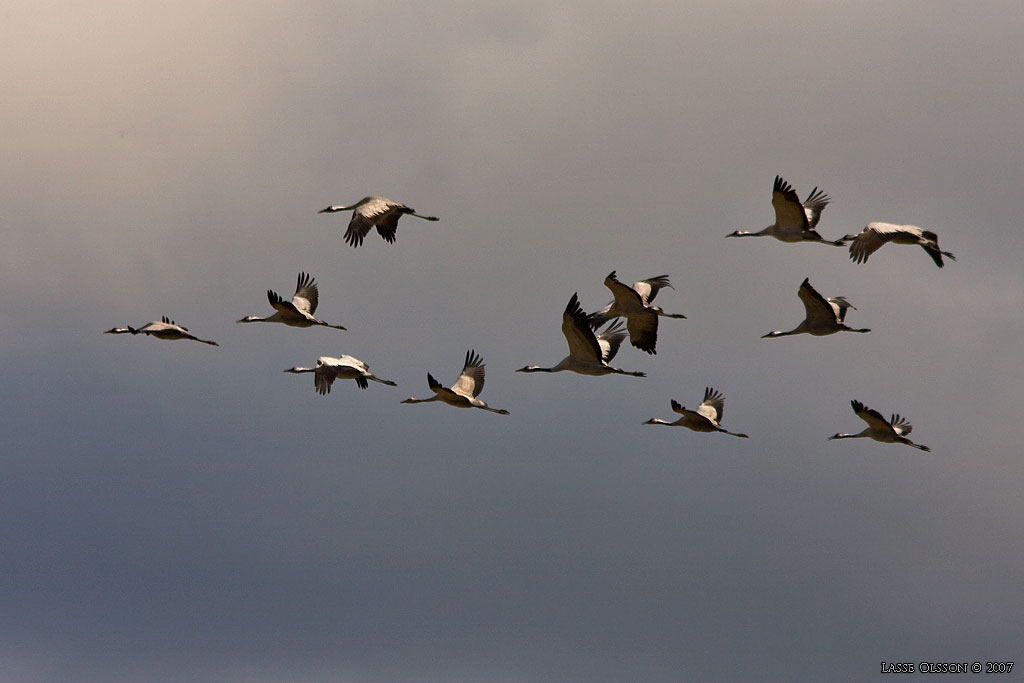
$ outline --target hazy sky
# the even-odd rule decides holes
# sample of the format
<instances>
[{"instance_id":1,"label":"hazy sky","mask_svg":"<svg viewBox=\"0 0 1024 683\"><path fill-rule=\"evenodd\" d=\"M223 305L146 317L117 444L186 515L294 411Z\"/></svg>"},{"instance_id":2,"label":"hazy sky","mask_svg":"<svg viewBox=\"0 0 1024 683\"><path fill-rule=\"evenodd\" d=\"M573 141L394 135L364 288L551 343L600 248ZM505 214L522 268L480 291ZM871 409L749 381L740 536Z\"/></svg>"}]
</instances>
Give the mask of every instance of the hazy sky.
<instances>
[{"instance_id":1,"label":"hazy sky","mask_svg":"<svg viewBox=\"0 0 1024 683\"><path fill-rule=\"evenodd\" d=\"M101 2L16 2L0 11L2 199L0 343L0 514L0 682L389 682L859 681L879 674L880 662L1023 660L1024 420L1021 203L1024 14L1017 2L695 3L438 2L414 10L405 2ZM574 291L591 311L610 300L602 279L613 269L627 282L667 272L674 282L657 303L689 319L664 321L656 357L624 345L614 363L648 378L514 374L524 364L553 365L566 354L560 314ZM772 223L771 185L779 173L804 197L816 185L832 195L818 230L833 239L877 220L930 227L959 259L940 271L919 247L887 246L861 266L833 247L722 237ZM317 209L378 193L442 218L435 224L404 218L393 246L373 235L357 250L342 242L348 214L317 215ZM489 364L484 399L511 416L398 403L428 393L426 372L450 385L471 347ZM871 334L760 339L768 330L794 328L804 314L796 291L805 276L826 296L845 295L856 306L847 321ZM290 296L299 270L320 282L319 316L349 331L234 324L243 315L268 315L267 288ZM931 454L868 440L827 441L829 434L861 430L849 400L908 417ZM328 397L283 369L347 352L399 386L336 384ZM725 426L751 439L641 425L649 417L671 418L670 399L695 407L709 384L726 394ZM169 316L221 347L100 333Z\"/></svg>"}]
</instances>

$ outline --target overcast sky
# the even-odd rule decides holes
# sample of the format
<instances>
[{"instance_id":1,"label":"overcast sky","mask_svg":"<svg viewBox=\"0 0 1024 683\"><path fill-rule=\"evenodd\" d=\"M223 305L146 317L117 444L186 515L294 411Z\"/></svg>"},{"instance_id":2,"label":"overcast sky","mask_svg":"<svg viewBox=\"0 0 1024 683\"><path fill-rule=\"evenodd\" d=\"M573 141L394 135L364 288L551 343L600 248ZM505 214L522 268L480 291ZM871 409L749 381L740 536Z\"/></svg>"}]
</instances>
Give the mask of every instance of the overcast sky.
<instances>
[{"instance_id":1,"label":"overcast sky","mask_svg":"<svg viewBox=\"0 0 1024 683\"><path fill-rule=\"evenodd\" d=\"M15 2L1 10L0 267L0 452L0 576L0 682L415 682L858 681L879 674L880 662L1023 660L1024 396L1021 204L1024 15L1016 2L491 3L283 2L99 2ZM514 373L525 364L554 365L566 354L560 314L574 291L590 311L610 300L602 279L614 269L626 283L667 272L676 288L661 291L658 304L689 319L663 321L656 357L623 345L615 364L647 378ZM834 239L876 220L929 227L958 258L940 271L919 247L889 245L858 266L840 248L722 237L772 223L771 180L779 173L804 197L816 185L832 196L818 230ZM356 250L342 241L349 214L319 215L317 209L379 193L442 220L402 220L393 246L372 235ZM470 347L488 362L484 400L512 415L399 404L404 397L429 395L425 373L452 384ZM268 315L267 288L290 296L299 270L320 282L319 316L349 331L234 324L243 315ZM803 319L797 288L806 276L823 295L849 297L848 323L872 333L760 339ZM830 434L863 429L849 401L907 416L930 453L866 440L828 441ZM672 419L671 398L693 408L710 385L726 394L724 425L750 439L641 425L649 417ZM327 397L285 368L352 353L399 387L338 382ZM167 315L221 346L101 333Z\"/></svg>"}]
</instances>

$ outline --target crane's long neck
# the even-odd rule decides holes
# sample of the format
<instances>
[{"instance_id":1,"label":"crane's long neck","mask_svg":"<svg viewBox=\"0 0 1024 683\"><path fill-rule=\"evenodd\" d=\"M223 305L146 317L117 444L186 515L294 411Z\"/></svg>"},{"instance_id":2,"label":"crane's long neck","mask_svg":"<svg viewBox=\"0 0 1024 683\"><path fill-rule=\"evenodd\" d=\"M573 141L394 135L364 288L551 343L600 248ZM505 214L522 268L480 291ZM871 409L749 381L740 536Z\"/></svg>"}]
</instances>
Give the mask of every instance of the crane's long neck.
<instances>
[{"instance_id":1,"label":"crane's long neck","mask_svg":"<svg viewBox=\"0 0 1024 683\"><path fill-rule=\"evenodd\" d=\"M869 430L865 430L858 433L853 434L849 433L838 433L830 437L829 436L829 440L841 439L858 438L865 438L869 436Z\"/></svg>"},{"instance_id":2,"label":"crane's long neck","mask_svg":"<svg viewBox=\"0 0 1024 683\"><path fill-rule=\"evenodd\" d=\"M737 230L725 236L728 237L761 236L771 235L775 226L774 224L756 232L744 230Z\"/></svg>"},{"instance_id":3,"label":"crane's long neck","mask_svg":"<svg viewBox=\"0 0 1024 683\"><path fill-rule=\"evenodd\" d=\"M437 401L441 400L439 395L435 395L428 398L419 398L411 397L407 399L402 401L401 403L406 404L412 404L430 402Z\"/></svg>"},{"instance_id":4,"label":"crane's long neck","mask_svg":"<svg viewBox=\"0 0 1024 683\"><path fill-rule=\"evenodd\" d=\"M310 373L315 372L315 368L299 367L292 367L283 371L286 372L296 374L306 373Z\"/></svg>"},{"instance_id":5,"label":"crane's long neck","mask_svg":"<svg viewBox=\"0 0 1024 683\"><path fill-rule=\"evenodd\" d=\"M556 368L558 367L546 368L534 365L530 365L517 370L517 372L531 373L542 372L550 373L557 372L563 368Z\"/></svg>"},{"instance_id":6,"label":"crane's long neck","mask_svg":"<svg viewBox=\"0 0 1024 683\"><path fill-rule=\"evenodd\" d=\"M762 338L772 338L795 335L804 332L802 325L789 331L772 331L762 336Z\"/></svg>"},{"instance_id":7,"label":"crane's long neck","mask_svg":"<svg viewBox=\"0 0 1024 683\"><path fill-rule=\"evenodd\" d=\"M675 423L660 419L661 418L652 418L641 424L648 425L660 425L673 426Z\"/></svg>"}]
</instances>

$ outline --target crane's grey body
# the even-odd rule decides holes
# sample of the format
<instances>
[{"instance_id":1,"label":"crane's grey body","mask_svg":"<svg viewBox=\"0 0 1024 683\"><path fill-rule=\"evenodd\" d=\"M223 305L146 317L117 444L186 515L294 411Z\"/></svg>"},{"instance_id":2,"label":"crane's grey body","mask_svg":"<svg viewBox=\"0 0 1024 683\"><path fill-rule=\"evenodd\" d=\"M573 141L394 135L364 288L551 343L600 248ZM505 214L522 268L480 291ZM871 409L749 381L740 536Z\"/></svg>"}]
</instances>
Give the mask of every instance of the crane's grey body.
<instances>
[{"instance_id":1,"label":"crane's grey body","mask_svg":"<svg viewBox=\"0 0 1024 683\"><path fill-rule=\"evenodd\" d=\"M346 330L343 326L330 324L318 318L313 315L318 307L318 287L313 277L301 271L297 278L296 290L291 301L286 301L282 297L272 290L267 290L268 301L275 310L274 314L265 317L253 316L248 316L235 322L241 323L262 322L280 323L293 327L306 328L316 326L323 326L341 330Z\"/></svg>"},{"instance_id":2,"label":"crane's grey body","mask_svg":"<svg viewBox=\"0 0 1024 683\"><path fill-rule=\"evenodd\" d=\"M777 175L773 187L772 202L775 214L775 223L757 232L737 230L725 237L752 236L769 236L786 243L814 242L836 246L844 246L843 241L826 241L815 229L819 221L823 210L831 200L829 196L815 187L804 202L800 202L798 196L790 184Z\"/></svg>"},{"instance_id":3,"label":"crane's grey body","mask_svg":"<svg viewBox=\"0 0 1024 683\"><path fill-rule=\"evenodd\" d=\"M902 225L879 222L871 222L857 235L846 235L842 241L850 241L849 250L851 260L857 263L865 263L872 254L887 243L921 246L939 268L944 268L943 256L956 260L953 253L939 250L936 233L913 225Z\"/></svg>"},{"instance_id":4,"label":"crane's grey body","mask_svg":"<svg viewBox=\"0 0 1024 683\"><path fill-rule=\"evenodd\" d=\"M630 341L633 346L651 354L656 353L656 348L659 316L680 319L686 319L685 315L667 313L651 303L659 290L665 287L673 288L666 274L636 282L630 288L617 279L616 272L612 271L604 280L604 284L613 294L614 300L600 310L590 314L588 318L591 327L595 329L608 320L617 317L625 317Z\"/></svg>"},{"instance_id":5,"label":"crane's grey body","mask_svg":"<svg viewBox=\"0 0 1024 683\"><path fill-rule=\"evenodd\" d=\"M805 278L798 291L798 295L805 307L805 318L795 329L788 331L780 331L776 330L763 335L762 338L771 338L805 333L817 336L825 336L842 331L847 331L863 333L871 332L869 328L857 329L848 327L844 322L846 313L849 308L856 308L841 296L827 299L818 293L809 282L809 278Z\"/></svg>"},{"instance_id":6,"label":"crane's grey body","mask_svg":"<svg viewBox=\"0 0 1024 683\"><path fill-rule=\"evenodd\" d=\"M706 387L704 398L696 410L688 410L673 399L671 403L673 411L683 416L672 422L653 417L642 424L650 424L672 426L681 426L697 432L719 432L742 438L750 438L745 434L732 432L720 426L724 407L724 396L716 390L710 387Z\"/></svg>"},{"instance_id":7,"label":"crane's grey body","mask_svg":"<svg viewBox=\"0 0 1024 683\"><path fill-rule=\"evenodd\" d=\"M305 373L314 373L314 389L323 396L330 393L333 382L337 379L353 379L361 389L367 389L369 380L391 386L398 386L395 382L380 378L371 373L366 363L350 355L342 355L338 357L319 357L315 368L295 367L283 371L296 374Z\"/></svg>"},{"instance_id":8,"label":"crane's grey body","mask_svg":"<svg viewBox=\"0 0 1024 683\"><path fill-rule=\"evenodd\" d=\"M457 381L451 388L447 388L440 384L431 374L427 374L428 386L436 394L428 398L417 398L411 397L401 402L409 404L439 401L455 407L466 408L476 408L503 415L509 415L509 410L491 408L482 400L478 398L484 385L485 377L485 365L479 355L473 350L467 351L463 369Z\"/></svg>"},{"instance_id":9,"label":"crane's grey body","mask_svg":"<svg viewBox=\"0 0 1024 683\"><path fill-rule=\"evenodd\" d=\"M409 215L429 221L438 221L437 217L420 215L410 207L379 196L369 196L350 206L333 205L319 211L319 213L331 213L351 210L353 214L344 237L345 241L353 247L358 247L372 228L376 228L381 237L388 243L394 243L396 239L397 224L401 215Z\"/></svg>"},{"instance_id":10,"label":"crane's grey body","mask_svg":"<svg viewBox=\"0 0 1024 683\"><path fill-rule=\"evenodd\" d=\"M626 371L609 365L627 335L623 330L621 322L611 323L602 333L595 335L587 316L579 304L578 295L574 293L562 314L562 331L569 348L569 354L556 365L549 369L531 364L515 371L520 372L552 372L570 371L585 375L599 376L611 374L618 374L645 377L645 372Z\"/></svg>"},{"instance_id":11,"label":"crane's grey body","mask_svg":"<svg viewBox=\"0 0 1024 683\"><path fill-rule=\"evenodd\" d=\"M108 334L143 334L165 340L177 340L181 339L197 341L209 345L220 346L217 342L198 338L190 333L187 328L176 323L166 316L162 316L161 321L150 322L139 328L134 328L130 326L122 327L116 327L104 332Z\"/></svg>"},{"instance_id":12,"label":"crane's grey body","mask_svg":"<svg viewBox=\"0 0 1024 683\"><path fill-rule=\"evenodd\" d=\"M894 413L888 421L877 411L869 408L857 400L852 400L851 404L855 413L868 425L863 431L854 434L844 433L838 433L830 437L829 440L854 438L868 438L885 443L899 443L911 446L922 451L932 450L927 446L915 443L906 437L912 432L912 425L904 418Z\"/></svg>"}]
</instances>

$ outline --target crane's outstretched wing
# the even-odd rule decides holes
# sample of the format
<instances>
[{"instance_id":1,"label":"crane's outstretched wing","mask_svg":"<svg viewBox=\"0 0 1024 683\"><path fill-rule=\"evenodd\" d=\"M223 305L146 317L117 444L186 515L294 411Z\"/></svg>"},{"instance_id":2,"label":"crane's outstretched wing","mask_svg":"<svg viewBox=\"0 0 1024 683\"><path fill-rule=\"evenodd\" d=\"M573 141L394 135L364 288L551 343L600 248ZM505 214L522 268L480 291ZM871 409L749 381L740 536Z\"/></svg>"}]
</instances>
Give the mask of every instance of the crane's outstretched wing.
<instances>
[{"instance_id":1,"label":"crane's outstretched wing","mask_svg":"<svg viewBox=\"0 0 1024 683\"><path fill-rule=\"evenodd\" d=\"M810 285L809 278L805 278L798 291L798 295L805 307L806 318L809 323L835 323L839 321L836 311L828 301Z\"/></svg>"},{"instance_id":2,"label":"crane's outstretched wing","mask_svg":"<svg viewBox=\"0 0 1024 683\"><path fill-rule=\"evenodd\" d=\"M665 287L674 288L670 283L668 275L660 275L633 283L632 287L642 298L645 303L649 304L653 301L660 290Z\"/></svg>"},{"instance_id":3,"label":"crane's outstretched wing","mask_svg":"<svg viewBox=\"0 0 1024 683\"><path fill-rule=\"evenodd\" d=\"M706 387L704 399L696 411L716 424L720 422L722 418L724 403L724 396L716 390L710 387Z\"/></svg>"},{"instance_id":4,"label":"crane's outstretched wing","mask_svg":"<svg viewBox=\"0 0 1024 683\"><path fill-rule=\"evenodd\" d=\"M851 404L856 415L859 417L873 429L884 431L893 431L892 424L887 420L876 410L869 408L859 401L853 400Z\"/></svg>"},{"instance_id":5,"label":"crane's outstretched wing","mask_svg":"<svg viewBox=\"0 0 1024 683\"><path fill-rule=\"evenodd\" d=\"M318 289L317 285L312 277L306 273L300 272L297 278L297 283L295 293L292 298L292 302L295 308L311 315L316 311L318 304Z\"/></svg>"},{"instance_id":6,"label":"crane's outstretched wing","mask_svg":"<svg viewBox=\"0 0 1024 683\"><path fill-rule=\"evenodd\" d=\"M797 235L810 227L804 207L791 185L780 177L776 176L773 188L772 202L776 217L776 226L780 230Z\"/></svg>"},{"instance_id":7,"label":"crane's outstretched wing","mask_svg":"<svg viewBox=\"0 0 1024 683\"><path fill-rule=\"evenodd\" d=\"M826 206L830 203L831 199L827 194L815 187L804 202L803 206L809 228L815 228L820 220L821 213Z\"/></svg>"},{"instance_id":8,"label":"crane's outstretched wing","mask_svg":"<svg viewBox=\"0 0 1024 683\"><path fill-rule=\"evenodd\" d=\"M601 351L603 360L608 363L614 358L627 335L620 318L607 326L597 337L597 341Z\"/></svg>"},{"instance_id":9,"label":"crane's outstretched wing","mask_svg":"<svg viewBox=\"0 0 1024 683\"><path fill-rule=\"evenodd\" d=\"M568 344L570 355L578 359L599 362L603 359L603 352L597 338L591 328L586 315L578 301L578 294L574 293L563 312L562 321L562 331Z\"/></svg>"},{"instance_id":10,"label":"crane's outstretched wing","mask_svg":"<svg viewBox=\"0 0 1024 683\"><path fill-rule=\"evenodd\" d=\"M458 379L452 388L453 392L469 397L474 397L478 396L484 386L485 376L485 365L480 356L476 354L474 350L467 351L464 366Z\"/></svg>"}]
</instances>

